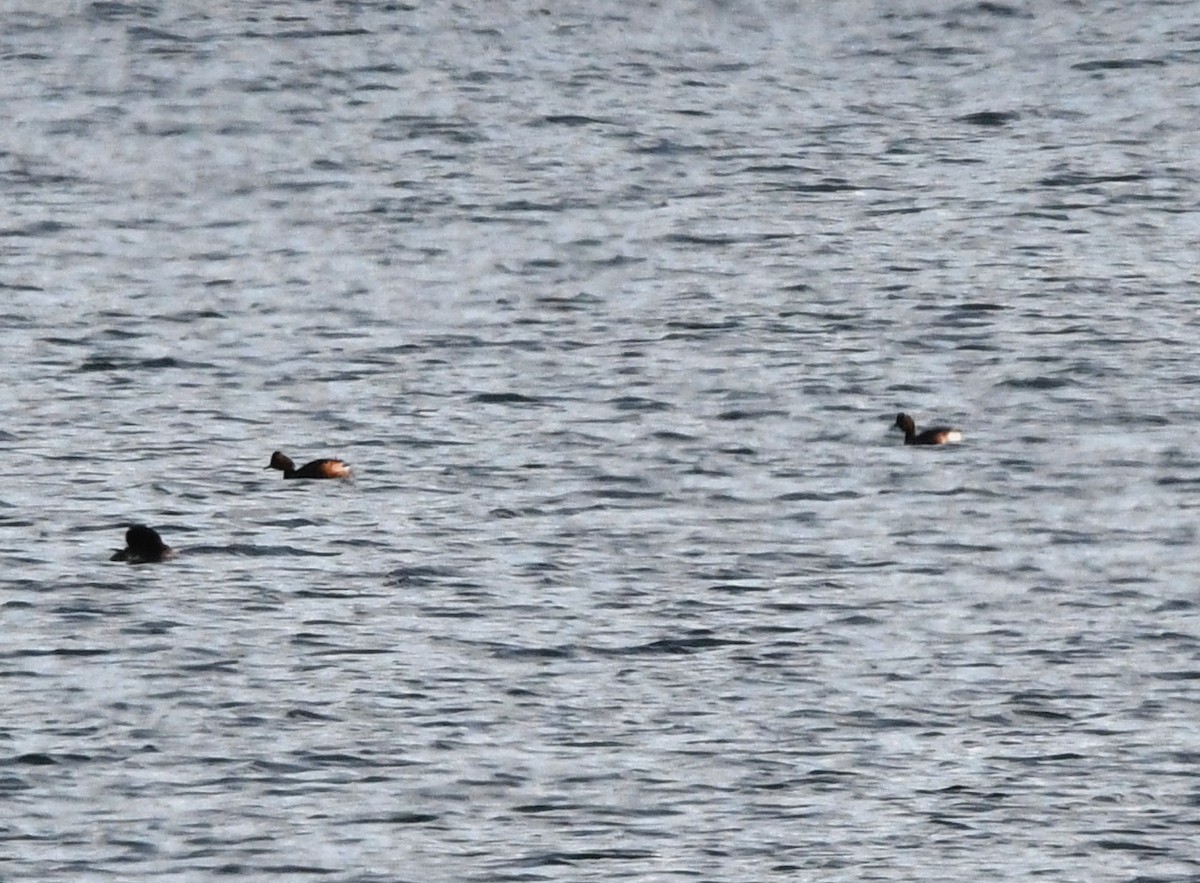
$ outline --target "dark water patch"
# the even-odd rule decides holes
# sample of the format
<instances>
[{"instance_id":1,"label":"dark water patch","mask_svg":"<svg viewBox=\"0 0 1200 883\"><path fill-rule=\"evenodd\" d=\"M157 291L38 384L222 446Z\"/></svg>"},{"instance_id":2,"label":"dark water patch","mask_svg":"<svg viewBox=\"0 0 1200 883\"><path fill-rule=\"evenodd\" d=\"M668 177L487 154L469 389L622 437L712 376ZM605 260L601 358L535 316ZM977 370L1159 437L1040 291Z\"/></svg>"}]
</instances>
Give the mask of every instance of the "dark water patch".
<instances>
[{"instance_id":1,"label":"dark water patch","mask_svg":"<svg viewBox=\"0 0 1200 883\"><path fill-rule=\"evenodd\" d=\"M913 718L884 715L873 712L853 712L848 717L854 720L856 724L863 725L870 729L887 730L927 730L931 727L929 720Z\"/></svg>"},{"instance_id":2,"label":"dark water patch","mask_svg":"<svg viewBox=\"0 0 1200 883\"><path fill-rule=\"evenodd\" d=\"M227 318L226 314L214 309L187 309L158 316L162 321L183 324L192 324L198 321L212 319L223 319ZM210 280L205 285L232 284L232 279L221 283Z\"/></svg>"},{"instance_id":3,"label":"dark water patch","mask_svg":"<svg viewBox=\"0 0 1200 883\"><path fill-rule=\"evenodd\" d=\"M560 114L543 116L538 123L559 126L564 126L569 128L593 125L611 125L613 121L581 115Z\"/></svg>"},{"instance_id":4,"label":"dark water patch","mask_svg":"<svg viewBox=\"0 0 1200 883\"><path fill-rule=\"evenodd\" d=\"M358 27L336 28L318 28L314 27L268 32L245 31L240 36L252 39L280 40L285 41L345 37L362 37L372 35L371 31L365 28ZM281 21L290 21L286 18Z\"/></svg>"},{"instance_id":5,"label":"dark water patch","mask_svg":"<svg viewBox=\"0 0 1200 883\"><path fill-rule=\"evenodd\" d=\"M665 323L665 327L671 330L696 331L726 331L740 328L742 324L739 320L730 318L716 321L691 319L684 320L680 319L669 320ZM674 339L668 335L667 339Z\"/></svg>"},{"instance_id":6,"label":"dark water patch","mask_svg":"<svg viewBox=\"0 0 1200 883\"><path fill-rule=\"evenodd\" d=\"M1022 708L1015 713L1020 717L1049 721L1071 721L1075 719L1074 715L1068 713L1055 711L1047 709L1031 708Z\"/></svg>"},{"instance_id":7,"label":"dark water patch","mask_svg":"<svg viewBox=\"0 0 1200 883\"><path fill-rule=\"evenodd\" d=\"M499 659L570 659L576 656L576 648L571 645L563 645L555 647L527 647L504 644L494 644L491 649L492 655Z\"/></svg>"},{"instance_id":8,"label":"dark water patch","mask_svg":"<svg viewBox=\"0 0 1200 883\"><path fill-rule=\"evenodd\" d=\"M1092 545L1106 541L1106 538L1094 532L1086 532L1062 528L1050 530L1048 538L1050 543L1054 545Z\"/></svg>"},{"instance_id":9,"label":"dark water patch","mask_svg":"<svg viewBox=\"0 0 1200 883\"><path fill-rule=\"evenodd\" d=\"M1036 376L1029 378L1011 378L998 382L995 386L1017 389L1045 390L1066 388L1079 385L1077 381L1071 378L1063 377Z\"/></svg>"},{"instance_id":10,"label":"dark water patch","mask_svg":"<svg viewBox=\"0 0 1200 883\"><path fill-rule=\"evenodd\" d=\"M512 392L505 392L501 393L478 393L471 396L469 401L474 403L537 406L546 404L545 400L540 398Z\"/></svg>"},{"instance_id":11,"label":"dark water patch","mask_svg":"<svg viewBox=\"0 0 1200 883\"><path fill-rule=\"evenodd\" d=\"M623 475L608 473L600 473L590 477L592 481L605 484L646 485L646 479L639 475Z\"/></svg>"},{"instance_id":12,"label":"dark water patch","mask_svg":"<svg viewBox=\"0 0 1200 883\"><path fill-rule=\"evenodd\" d=\"M371 592L360 589L348 589L331 588L322 590L316 589L299 589L290 596L301 599L362 599L385 597L382 592Z\"/></svg>"},{"instance_id":13,"label":"dark water patch","mask_svg":"<svg viewBox=\"0 0 1200 883\"><path fill-rule=\"evenodd\" d=\"M1163 601L1152 610L1157 613L1193 611L1196 607L1196 603L1189 599L1177 598ZM1147 637L1180 641L1191 640L1192 636L1182 633L1164 632L1156 635L1148 635Z\"/></svg>"},{"instance_id":14,"label":"dark water patch","mask_svg":"<svg viewBox=\"0 0 1200 883\"><path fill-rule=\"evenodd\" d=\"M928 268L925 264L917 261L909 263L889 263L884 266L884 270L891 274L900 274L902 273L915 274L926 272ZM903 288L899 290L908 290Z\"/></svg>"},{"instance_id":15,"label":"dark water patch","mask_svg":"<svg viewBox=\"0 0 1200 883\"><path fill-rule=\"evenodd\" d=\"M698 440L696 436L681 432L672 430L656 430L650 434L650 438L663 441L684 442L694 442Z\"/></svg>"},{"instance_id":16,"label":"dark water patch","mask_svg":"<svg viewBox=\"0 0 1200 883\"><path fill-rule=\"evenodd\" d=\"M819 168L785 163L778 164L752 165L744 167L743 171L752 174L776 174L799 175L814 175L820 172Z\"/></svg>"},{"instance_id":17,"label":"dark water patch","mask_svg":"<svg viewBox=\"0 0 1200 883\"><path fill-rule=\"evenodd\" d=\"M775 496L776 500L783 502L812 501L824 502L859 499L863 497L862 493L849 490L844 491L820 492L803 491L791 492Z\"/></svg>"},{"instance_id":18,"label":"dark water patch","mask_svg":"<svg viewBox=\"0 0 1200 883\"><path fill-rule=\"evenodd\" d=\"M466 606L460 606L472 603L472 597L482 597L484 593L483 586L467 583L450 586L464 596L459 606L435 605L422 606L422 615L446 619L458 619L463 620L482 619L490 615L487 611Z\"/></svg>"},{"instance_id":19,"label":"dark water patch","mask_svg":"<svg viewBox=\"0 0 1200 883\"><path fill-rule=\"evenodd\" d=\"M420 564L414 564L396 567L388 572L388 580L385 584L391 587L416 588L423 588L445 582L447 579L458 578L458 574L444 567Z\"/></svg>"},{"instance_id":20,"label":"dark water patch","mask_svg":"<svg viewBox=\"0 0 1200 883\"><path fill-rule=\"evenodd\" d=\"M691 655L708 650L731 646L743 646L752 642L739 639L723 638L716 637L709 633L702 631L687 636L664 638L640 644L617 648L589 648L594 652L601 655L618 656L663 655L675 656L680 655Z\"/></svg>"},{"instance_id":21,"label":"dark water patch","mask_svg":"<svg viewBox=\"0 0 1200 883\"><path fill-rule=\"evenodd\" d=\"M832 620L833 624L841 626L868 627L876 626L881 624L881 620L865 613L858 613L839 617Z\"/></svg>"},{"instance_id":22,"label":"dark water patch","mask_svg":"<svg viewBox=\"0 0 1200 883\"><path fill-rule=\"evenodd\" d=\"M360 824L404 825L425 824L440 821L440 815L430 813L408 812L403 811L380 816L364 816L351 819L346 822L351 825Z\"/></svg>"},{"instance_id":23,"label":"dark water patch","mask_svg":"<svg viewBox=\"0 0 1200 883\"><path fill-rule=\"evenodd\" d=\"M89 183L85 177L54 172L50 173L26 169L14 169L0 172L0 183L10 183L25 188L60 187L75 187Z\"/></svg>"},{"instance_id":24,"label":"dark water patch","mask_svg":"<svg viewBox=\"0 0 1200 883\"><path fill-rule=\"evenodd\" d=\"M526 274L532 271L562 268L563 261L556 259L542 258L526 260L522 263L518 274ZM522 319L521 322L528 322L528 319Z\"/></svg>"},{"instance_id":25,"label":"dark water patch","mask_svg":"<svg viewBox=\"0 0 1200 883\"><path fill-rule=\"evenodd\" d=\"M988 544L976 544L957 542L942 542L925 545L925 548L936 549L951 553L978 553L999 552L1004 551L1004 547Z\"/></svg>"},{"instance_id":26,"label":"dark water patch","mask_svg":"<svg viewBox=\"0 0 1200 883\"><path fill-rule=\"evenodd\" d=\"M980 111L955 118L959 121L983 127L1001 127L1019 119L1019 113L1012 111Z\"/></svg>"},{"instance_id":27,"label":"dark water patch","mask_svg":"<svg viewBox=\"0 0 1200 883\"><path fill-rule=\"evenodd\" d=\"M773 417L788 417L789 413L783 410L775 409L761 409L757 410L743 409L731 409L726 411L719 412L716 416L716 420L729 422L738 421L750 421Z\"/></svg>"},{"instance_id":28,"label":"dark water patch","mask_svg":"<svg viewBox=\"0 0 1200 883\"><path fill-rule=\"evenodd\" d=\"M589 266L608 269L625 267L648 263L648 258L619 253L606 257L601 257L589 261Z\"/></svg>"},{"instance_id":29,"label":"dark water patch","mask_svg":"<svg viewBox=\"0 0 1200 883\"><path fill-rule=\"evenodd\" d=\"M243 875L255 878L262 879L271 875L279 875L285 878L289 875L300 875L321 876L341 873L343 869L339 867L329 867L318 865L289 863L273 864L268 863L258 864L248 864L223 865L215 871L219 876L234 875Z\"/></svg>"},{"instance_id":30,"label":"dark water patch","mask_svg":"<svg viewBox=\"0 0 1200 883\"><path fill-rule=\"evenodd\" d=\"M978 12L1001 18L1010 18L1033 19L1035 14L1027 8L996 2L992 0L982 0L974 5L973 9ZM964 11L970 11L972 7L966 7Z\"/></svg>"},{"instance_id":31,"label":"dark water patch","mask_svg":"<svg viewBox=\"0 0 1200 883\"><path fill-rule=\"evenodd\" d=\"M85 6L84 12L87 18L110 21L114 21L128 18L155 18L160 12L157 4L149 3L101 2L103 0L97 0Z\"/></svg>"},{"instance_id":32,"label":"dark water patch","mask_svg":"<svg viewBox=\"0 0 1200 883\"><path fill-rule=\"evenodd\" d=\"M621 396L607 401L617 411L658 412L672 410L674 406L670 403L654 399L636 396Z\"/></svg>"},{"instance_id":33,"label":"dark water patch","mask_svg":"<svg viewBox=\"0 0 1200 883\"><path fill-rule=\"evenodd\" d=\"M861 777L857 772L825 768L815 768L799 775L797 779L797 784L810 785L824 785L844 787L848 783ZM818 717L821 715L813 714L813 710L807 709L802 711L802 715Z\"/></svg>"},{"instance_id":34,"label":"dark water patch","mask_svg":"<svg viewBox=\"0 0 1200 883\"><path fill-rule=\"evenodd\" d=\"M708 591L716 593L731 595L756 594L770 591L774 587L758 583L750 584L744 583L724 582L715 584L708 586Z\"/></svg>"},{"instance_id":35,"label":"dark water patch","mask_svg":"<svg viewBox=\"0 0 1200 883\"><path fill-rule=\"evenodd\" d=\"M840 330L860 332L863 328L871 326L870 320L862 314L828 310L789 309L779 312L780 319L805 319L807 327L788 324L779 330L785 334L808 334L813 335L824 334L831 330Z\"/></svg>"},{"instance_id":36,"label":"dark water patch","mask_svg":"<svg viewBox=\"0 0 1200 883\"><path fill-rule=\"evenodd\" d=\"M427 115L393 115L383 119L373 132L373 137L381 141L414 140L429 138L448 141L455 144L464 145L474 144L486 140L480 128L474 124L464 120L445 119Z\"/></svg>"},{"instance_id":37,"label":"dark water patch","mask_svg":"<svg viewBox=\"0 0 1200 883\"><path fill-rule=\"evenodd\" d=\"M1122 851L1150 855L1171 855L1171 848L1141 841L1102 838L1094 841L1096 848L1112 851ZM1123 832L1127 834L1136 832Z\"/></svg>"},{"instance_id":38,"label":"dark water patch","mask_svg":"<svg viewBox=\"0 0 1200 883\"><path fill-rule=\"evenodd\" d=\"M336 658L367 658L393 655L398 651L393 647L350 647L339 645L326 644L318 645L308 654L313 658L329 657ZM298 597L304 593L297 593Z\"/></svg>"},{"instance_id":39,"label":"dark water patch","mask_svg":"<svg viewBox=\"0 0 1200 883\"><path fill-rule=\"evenodd\" d=\"M341 538L337 540L337 545L351 549L381 550L394 548L393 544L384 538L373 538L361 536L351 536L349 537ZM335 555L340 554L335 552L331 552L327 555Z\"/></svg>"},{"instance_id":40,"label":"dark water patch","mask_svg":"<svg viewBox=\"0 0 1200 883\"><path fill-rule=\"evenodd\" d=\"M708 247L719 246L725 246L734 244L738 241L735 237L721 236L708 236L697 234L677 233L663 235L660 240L668 244L677 244L689 246L695 245Z\"/></svg>"},{"instance_id":41,"label":"dark water patch","mask_svg":"<svg viewBox=\"0 0 1200 883\"><path fill-rule=\"evenodd\" d=\"M540 208L527 201L517 201L506 204L505 211L512 212L536 213L548 216L555 214L557 210L554 205L548 204ZM472 223L483 225L495 224L502 225L515 223L512 217L500 214L489 215L480 213L471 215L469 219ZM526 216L515 222L527 226L550 225L553 221L548 217L538 217Z\"/></svg>"},{"instance_id":42,"label":"dark water patch","mask_svg":"<svg viewBox=\"0 0 1200 883\"><path fill-rule=\"evenodd\" d=\"M324 714L306 709L291 709L286 712L285 717L290 720L302 720L326 722L338 721L343 719L336 716Z\"/></svg>"},{"instance_id":43,"label":"dark water patch","mask_svg":"<svg viewBox=\"0 0 1200 883\"><path fill-rule=\"evenodd\" d=\"M557 803L544 802L516 805L510 808L514 812L531 815L538 815L546 813L572 813L580 808L579 804L559 802Z\"/></svg>"},{"instance_id":44,"label":"dark water patch","mask_svg":"<svg viewBox=\"0 0 1200 883\"><path fill-rule=\"evenodd\" d=\"M135 359L120 357L95 355L88 358L75 369L79 373L175 369L184 370L210 370L216 366L208 363L194 363L172 357L160 357L144 359Z\"/></svg>"},{"instance_id":45,"label":"dark water patch","mask_svg":"<svg viewBox=\"0 0 1200 883\"><path fill-rule=\"evenodd\" d=\"M110 607L100 607L85 601L53 606L51 610L56 614L65 618L79 620L113 616L116 612Z\"/></svg>"},{"instance_id":46,"label":"dark water patch","mask_svg":"<svg viewBox=\"0 0 1200 883\"><path fill-rule=\"evenodd\" d=\"M324 523L301 517L287 517L285 518L272 518L264 519L258 522L260 526L267 527L279 527L291 529L296 529L308 527L321 527Z\"/></svg>"},{"instance_id":47,"label":"dark water patch","mask_svg":"<svg viewBox=\"0 0 1200 883\"><path fill-rule=\"evenodd\" d=\"M1172 424L1171 419L1161 414L1147 413L1131 413L1123 412L1106 414L1106 420L1115 421L1118 425L1131 426L1165 427ZM1087 372L1094 376L1119 376L1126 373L1122 370L1114 369L1103 369L1095 368ZM1126 460L1127 465L1134 466L1142 466L1143 460Z\"/></svg>"},{"instance_id":48,"label":"dark water patch","mask_svg":"<svg viewBox=\"0 0 1200 883\"><path fill-rule=\"evenodd\" d=\"M1010 309L1008 305L986 302L964 302L955 306L954 309L964 312L987 312L1002 311Z\"/></svg>"},{"instance_id":49,"label":"dark water patch","mask_svg":"<svg viewBox=\"0 0 1200 883\"><path fill-rule=\"evenodd\" d=\"M613 487L598 488L591 491L590 496L600 500L635 501L663 500L667 498L664 493L659 491L642 491L630 489Z\"/></svg>"},{"instance_id":50,"label":"dark water patch","mask_svg":"<svg viewBox=\"0 0 1200 883\"><path fill-rule=\"evenodd\" d=\"M127 36L133 41L160 41L172 43L192 44L191 38L178 34L142 25L134 25L126 29Z\"/></svg>"},{"instance_id":51,"label":"dark water patch","mask_svg":"<svg viewBox=\"0 0 1200 883\"><path fill-rule=\"evenodd\" d=\"M191 547L187 549L188 554L226 554L249 557L338 557L343 553L339 551L325 551L295 547L288 545L263 545L243 543L235 543L225 546L213 546Z\"/></svg>"},{"instance_id":52,"label":"dark water patch","mask_svg":"<svg viewBox=\"0 0 1200 883\"><path fill-rule=\"evenodd\" d=\"M33 784L21 777L8 775L0 775L0 794L6 795L17 794L29 791L35 788ZM10 835L6 835L5 839L11 842L20 838ZM56 838L61 835L54 834L52 835L47 835L47 839Z\"/></svg>"},{"instance_id":53,"label":"dark water patch","mask_svg":"<svg viewBox=\"0 0 1200 883\"><path fill-rule=\"evenodd\" d=\"M752 568L730 567L717 568L701 567L695 572L695 578L701 581L711 581L716 582L748 580L756 578L757 574Z\"/></svg>"},{"instance_id":54,"label":"dark water patch","mask_svg":"<svg viewBox=\"0 0 1200 883\"><path fill-rule=\"evenodd\" d=\"M304 770L315 768L354 768L356 769L415 765L414 761L405 760L392 755L375 757L365 753L357 754L336 752L302 751L295 754L297 769Z\"/></svg>"},{"instance_id":55,"label":"dark water patch","mask_svg":"<svg viewBox=\"0 0 1200 883\"><path fill-rule=\"evenodd\" d=\"M773 189L785 192L818 194L847 192L861 190L863 188L859 185L840 178L826 178L820 181L805 183L786 183L774 185Z\"/></svg>"},{"instance_id":56,"label":"dark water patch","mask_svg":"<svg viewBox=\"0 0 1200 883\"><path fill-rule=\"evenodd\" d=\"M535 853L505 862L509 866L536 868L541 867L572 867L587 863L615 861L646 861L657 857L654 851L642 849L613 847L608 849L578 850L569 851L561 850ZM679 813L661 810L654 815L674 815Z\"/></svg>"},{"instance_id":57,"label":"dark water patch","mask_svg":"<svg viewBox=\"0 0 1200 883\"><path fill-rule=\"evenodd\" d=\"M1131 58L1127 59L1106 59L1081 62L1071 65L1071 69L1088 72L1093 71L1114 70L1135 69L1149 67L1162 67L1166 65L1166 61L1158 58Z\"/></svg>"},{"instance_id":58,"label":"dark water patch","mask_svg":"<svg viewBox=\"0 0 1200 883\"><path fill-rule=\"evenodd\" d=\"M347 189L353 186L349 180L312 178L287 177L270 180L267 184L268 190L298 193L307 193L327 189ZM213 254L210 259L215 261L226 259L232 255Z\"/></svg>"},{"instance_id":59,"label":"dark water patch","mask_svg":"<svg viewBox=\"0 0 1200 883\"><path fill-rule=\"evenodd\" d=\"M9 577L6 586L12 589L24 589L36 591L46 591L48 587L43 583L32 580L25 580ZM14 554L10 553L7 557L8 566L21 565L36 565L45 563L43 559L28 555ZM36 527L35 522L10 519L0 523L21 527Z\"/></svg>"},{"instance_id":60,"label":"dark water patch","mask_svg":"<svg viewBox=\"0 0 1200 883\"><path fill-rule=\"evenodd\" d=\"M567 312L592 311L603 304L603 300L595 295L584 292L573 295L558 296L554 295L540 295L534 298L534 303L540 306L544 306L556 311Z\"/></svg>"},{"instance_id":61,"label":"dark water patch","mask_svg":"<svg viewBox=\"0 0 1200 883\"><path fill-rule=\"evenodd\" d=\"M1007 353L1008 351L1004 346L985 342L981 339L973 338L963 342L956 342L954 348L956 352L969 353ZM977 327L984 323L975 323Z\"/></svg>"},{"instance_id":62,"label":"dark water patch","mask_svg":"<svg viewBox=\"0 0 1200 883\"><path fill-rule=\"evenodd\" d=\"M292 635L291 643L304 646L320 646L325 647L334 646L328 642L331 640L329 635L317 632L300 631ZM338 628L348 628L350 624L346 623L331 622L322 620L318 622L306 622L305 625L328 625Z\"/></svg>"},{"instance_id":63,"label":"dark water patch","mask_svg":"<svg viewBox=\"0 0 1200 883\"><path fill-rule=\"evenodd\" d=\"M1157 680L1172 682L1200 680L1200 670L1186 670L1182 671L1167 671L1153 672L1149 676Z\"/></svg>"},{"instance_id":64,"label":"dark water patch","mask_svg":"<svg viewBox=\"0 0 1200 883\"><path fill-rule=\"evenodd\" d=\"M914 788L914 793L929 795L968 795L995 800L1003 799L1009 795L1004 792L993 792L981 793L972 787L960 784L953 784L937 788Z\"/></svg>"},{"instance_id":65,"label":"dark water patch","mask_svg":"<svg viewBox=\"0 0 1200 883\"><path fill-rule=\"evenodd\" d=\"M38 752L33 752L15 756L5 760L0 760L0 764L8 765L29 766L52 766L60 764L58 760L50 754Z\"/></svg>"},{"instance_id":66,"label":"dark water patch","mask_svg":"<svg viewBox=\"0 0 1200 883\"><path fill-rule=\"evenodd\" d=\"M23 226L0 228L0 238L18 238L47 236L74 229L74 225L53 221L42 221Z\"/></svg>"},{"instance_id":67,"label":"dark water patch","mask_svg":"<svg viewBox=\"0 0 1200 883\"><path fill-rule=\"evenodd\" d=\"M531 575L544 577L543 584L552 584L548 575L570 572L569 568L562 564L551 561L524 562L520 567L520 572ZM546 548L557 551L568 550L571 544L564 541L551 543L536 543L537 547Z\"/></svg>"},{"instance_id":68,"label":"dark water patch","mask_svg":"<svg viewBox=\"0 0 1200 883\"><path fill-rule=\"evenodd\" d=\"M562 199L539 201L523 198L504 201L492 206L493 210L498 212L519 213L536 213L557 214L579 209L585 209L592 206L591 201L578 197L571 197ZM478 221L487 222L494 219L479 216Z\"/></svg>"},{"instance_id":69,"label":"dark water patch","mask_svg":"<svg viewBox=\"0 0 1200 883\"><path fill-rule=\"evenodd\" d=\"M924 384L916 384L908 382L896 382L885 387L886 392L897 393L928 394L933 392L933 388ZM894 414L890 419L894 422L895 418ZM882 414L880 419L887 419Z\"/></svg>"},{"instance_id":70,"label":"dark water patch","mask_svg":"<svg viewBox=\"0 0 1200 883\"><path fill-rule=\"evenodd\" d=\"M706 154L709 149L707 145L701 144L686 144L679 141L667 138L656 138L648 142L634 144L630 149L630 153L634 155L665 156L685 156L693 154ZM702 195L697 193L686 193L683 198L696 197Z\"/></svg>"},{"instance_id":71,"label":"dark water patch","mask_svg":"<svg viewBox=\"0 0 1200 883\"><path fill-rule=\"evenodd\" d=\"M192 370L206 370L216 367L211 363L201 363L191 362L167 356L140 360L134 363L132 367L151 370L173 368Z\"/></svg>"},{"instance_id":72,"label":"dark water patch","mask_svg":"<svg viewBox=\"0 0 1200 883\"><path fill-rule=\"evenodd\" d=\"M236 673L239 669L240 661L233 659L222 659L209 662L178 665L179 670L188 673L220 673L229 674Z\"/></svg>"},{"instance_id":73,"label":"dark water patch","mask_svg":"<svg viewBox=\"0 0 1200 883\"><path fill-rule=\"evenodd\" d=\"M923 213L929 210L926 206L899 205L893 205L883 206L876 204L866 210L867 215L873 217L880 217L904 215L914 215ZM897 286L894 290L907 290L908 286Z\"/></svg>"},{"instance_id":74,"label":"dark water patch","mask_svg":"<svg viewBox=\"0 0 1200 883\"><path fill-rule=\"evenodd\" d=\"M1093 760L1086 755L1074 752L1058 752L1060 753L1012 755L1001 754L993 756L994 758L1026 766L1044 766L1068 763L1074 764L1080 761L1089 761Z\"/></svg>"},{"instance_id":75,"label":"dark water patch","mask_svg":"<svg viewBox=\"0 0 1200 883\"><path fill-rule=\"evenodd\" d=\"M1126 183L1143 181L1148 179L1149 175L1142 173L1095 174L1075 172L1066 172L1039 179L1038 184L1045 187L1081 187L1107 183Z\"/></svg>"},{"instance_id":76,"label":"dark water patch","mask_svg":"<svg viewBox=\"0 0 1200 883\"><path fill-rule=\"evenodd\" d=\"M158 620L151 620L135 623L120 630L120 634L146 636L162 636L184 627L184 623L173 620L162 619Z\"/></svg>"},{"instance_id":77,"label":"dark water patch","mask_svg":"<svg viewBox=\"0 0 1200 883\"><path fill-rule=\"evenodd\" d=\"M0 657L15 658L30 658L51 657L74 658L87 658L108 656L116 652L112 649L90 648L49 648L47 649L22 649L6 654L0 653Z\"/></svg>"}]
</instances>

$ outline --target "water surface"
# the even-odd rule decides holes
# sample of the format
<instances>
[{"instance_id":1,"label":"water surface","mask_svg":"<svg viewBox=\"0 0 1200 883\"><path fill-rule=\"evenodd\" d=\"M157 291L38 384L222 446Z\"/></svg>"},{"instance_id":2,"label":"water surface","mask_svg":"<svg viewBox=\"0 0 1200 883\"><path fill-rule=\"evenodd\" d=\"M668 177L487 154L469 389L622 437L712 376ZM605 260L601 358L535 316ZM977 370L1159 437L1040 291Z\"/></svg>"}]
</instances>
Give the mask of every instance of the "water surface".
<instances>
[{"instance_id":1,"label":"water surface","mask_svg":"<svg viewBox=\"0 0 1200 883\"><path fill-rule=\"evenodd\" d=\"M0 136L0 327L7 481L0 495L4 685L1 853L12 879L629 880L1179 880L1197 877L1197 760L1196 459L1196 29L1183 4L1114 2L1100 9L1012 4L603 3L566 11L532 4L208 4L202 11L98 1L11 9L0 43L0 88L11 122ZM264 468L272 451L348 459L357 482L287 482ZM109 563L129 522L152 523L182 555L161 567ZM898 410L963 427L967 442L952 449L906 449L889 429Z\"/></svg>"}]
</instances>

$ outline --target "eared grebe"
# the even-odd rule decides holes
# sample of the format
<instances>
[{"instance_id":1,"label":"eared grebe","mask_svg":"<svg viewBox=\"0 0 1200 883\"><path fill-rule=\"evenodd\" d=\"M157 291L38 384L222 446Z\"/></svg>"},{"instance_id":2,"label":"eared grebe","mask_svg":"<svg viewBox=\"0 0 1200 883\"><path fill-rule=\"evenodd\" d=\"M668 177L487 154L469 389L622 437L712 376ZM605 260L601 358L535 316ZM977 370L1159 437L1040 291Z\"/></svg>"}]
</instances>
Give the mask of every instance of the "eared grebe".
<instances>
[{"instance_id":1,"label":"eared grebe","mask_svg":"<svg viewBox=\"0 0 1200 883\"><path fill-rule=\"evenodd\" d=\"M117 561L127 561L134 564L164 561L174 556L175 552L165 544L155 530L145 525L135 525L128 528L125 536L127 548L116 551L110 560Z\"/></svg>"},{"instance_id":2,"label":"eared grebe","mask_svg":"<svg viewBox=\"0 0 1200 883\"><path fill-rule=\"evenodd\" d=\"M915 423L912 417L904 413L899 413L894 425L905 432L905 445L938 445L961 442L963 437L960 430L947 427L931 427L917 434Z\"/></svg>"},{"instance_id":3,"label":"eared grebe","mask_svg":"<svg viewBox=\"0 0 1200 883\"><path fill-rule=\"evenodd\" d=\"M293 461L281 452L277 451L272 454L270 462L266 468L283 470L285 479L348 479L353 477L348 465L340 459L320 459L312 461L297 469Z\"/></svg>"}]
</instances>

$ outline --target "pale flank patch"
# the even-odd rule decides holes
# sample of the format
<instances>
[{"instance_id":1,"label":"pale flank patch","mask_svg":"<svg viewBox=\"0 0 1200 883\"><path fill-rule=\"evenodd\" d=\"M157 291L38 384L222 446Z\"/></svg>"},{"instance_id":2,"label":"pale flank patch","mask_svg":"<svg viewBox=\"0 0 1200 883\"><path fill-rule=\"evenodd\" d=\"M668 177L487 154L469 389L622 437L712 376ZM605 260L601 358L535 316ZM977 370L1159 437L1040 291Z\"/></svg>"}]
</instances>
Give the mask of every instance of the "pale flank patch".
<instances>
[{"instance_id":1,"label":"pale flank patch","mask_svg":"<svg viewBox=\"0 0 1200 883\"><path fill-rule=\"evenodd\" d=\"M963 433L959 430L954 429L948 432L945 437L945 443L958 443L963 441Z\"/></svg>"}]
</instances>

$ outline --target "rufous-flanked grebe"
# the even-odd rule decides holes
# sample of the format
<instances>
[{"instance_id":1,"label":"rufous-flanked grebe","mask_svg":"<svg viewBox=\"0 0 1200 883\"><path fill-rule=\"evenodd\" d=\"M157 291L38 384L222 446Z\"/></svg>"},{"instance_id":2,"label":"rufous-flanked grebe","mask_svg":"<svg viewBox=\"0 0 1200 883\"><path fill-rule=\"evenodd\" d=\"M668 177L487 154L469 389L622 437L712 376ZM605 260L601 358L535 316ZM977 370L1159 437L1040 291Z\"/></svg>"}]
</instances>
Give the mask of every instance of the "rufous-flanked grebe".
<instances>
[{"instance_id":1,"label":"rufous-flanked grebe","mask_svg":"<svg viewBox=\"0 0 1200 883\"><path fill-rule=\"evenodd\" d=\"M272 468L284 471L284 479L348 479L352 477L351 469L343 460L330 458L314 460L297 469L293 461L281 452L277 451L272 454L267 470Z\"/></svg>"},{"instance_id":2,"label":"rufous-flanked grebe","mask_svg":"<svg viewBox=\"0 0 1200 883\"><path fill-rule=\"evenodd\" d=\"M899 413L894 425L905 432L905 445L938 445L961 442L963 438L961 430L943 426L928 428L917 434L915 423L912 417L904 413Z\"/></svg>"}]
</instances>

